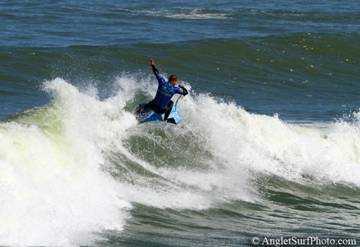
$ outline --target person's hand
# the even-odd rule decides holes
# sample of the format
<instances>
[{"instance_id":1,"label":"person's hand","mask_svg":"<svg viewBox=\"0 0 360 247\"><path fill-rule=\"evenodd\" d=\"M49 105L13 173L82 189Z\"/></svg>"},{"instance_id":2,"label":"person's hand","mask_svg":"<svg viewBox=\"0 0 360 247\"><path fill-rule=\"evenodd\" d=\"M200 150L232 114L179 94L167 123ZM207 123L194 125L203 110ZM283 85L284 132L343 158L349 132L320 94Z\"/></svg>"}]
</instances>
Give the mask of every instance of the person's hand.
<instances>
[{"instance_id":1,"label":"person's hand","mask_svg":"<svg viewBox=\"0 0 360 247\"><path fill-rule=\"evenodd\" d=\"M180 84L178 85L183 91L182 95L185 96L188 94L188 90L186 89L184 85Z\"/></svg>"},{"instance_id":2,"label":"person's hand","mask_svg":"<svg viewBox=\"0 0 360 247\"><path fill-rule=\"evenodd\" d=\"M150 59L150 65L153 66L155 65L155 61L152 59Z\"/></svg>"}]
</instances>

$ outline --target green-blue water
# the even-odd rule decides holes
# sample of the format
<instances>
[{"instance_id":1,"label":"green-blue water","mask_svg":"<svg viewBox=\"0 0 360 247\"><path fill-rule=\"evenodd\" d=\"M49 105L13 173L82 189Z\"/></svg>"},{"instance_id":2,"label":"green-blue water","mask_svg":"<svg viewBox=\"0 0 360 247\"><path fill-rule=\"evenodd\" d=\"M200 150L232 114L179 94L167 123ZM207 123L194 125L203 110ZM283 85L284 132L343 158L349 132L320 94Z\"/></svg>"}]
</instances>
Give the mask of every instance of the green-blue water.
<instances>
[{"instance_id":1,"label":"green-blue water","mask_svg":"<svg viewBox=\"0 0 360 247\"><path fill-rule=\"evenodd\" d=\"M166 246L249 246L253 237L310 236L359 239L360 187L360 124L358 115L360 90L360 6L358 1L218 1L214 3L205 1L24 1L0 1L0 162L0 245L17 245ZM148 66L148 58L154 58L161 72L168 75L174 73L191 88L191 95L180 101L183 122L180 126L154 125L138 125L132 113L137 103L150 99L155 92L156 83Z\"/></svg>"}]
</instances>

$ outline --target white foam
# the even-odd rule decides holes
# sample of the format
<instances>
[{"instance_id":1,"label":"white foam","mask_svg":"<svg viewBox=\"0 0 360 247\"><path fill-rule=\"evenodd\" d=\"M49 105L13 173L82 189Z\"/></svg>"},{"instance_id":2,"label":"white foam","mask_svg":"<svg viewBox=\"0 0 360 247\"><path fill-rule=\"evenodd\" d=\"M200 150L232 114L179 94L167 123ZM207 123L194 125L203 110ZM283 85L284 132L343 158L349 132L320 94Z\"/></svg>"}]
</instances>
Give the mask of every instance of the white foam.
<instances>
[{"instance_id":1,"label":"white foam","mask_svg":"<svg viewBox=\"0 0 360 247\"><path fill-rule=\"evenodd\" d=\"M45 89L54 94L55 100L55 106L48 109L49 122L54 117L60 117L54 127L55 133L45 127L40 127L47 124L32 119L33 124L11 122L0 124L0 195L1 199L0 214L1 221L0 228L0 245L62 245L66 246L86 243L92 240L91 233L100 230L114 227L118 229L123 226L130 205L127 201L119 199L117 192L117 183L108 175L100 170L104 160L101 152L109 137L120 134L127 125L136 123L132 116L120 112L111 105L81 93L73 86L60 79L56 79L45 84Z\"/></svg>"},{"instance_id":2,"label":"white foam","mask_svg":"<svg viewBox=\"0 0 360 247\"><path fill-rule=\"evenodd\" d=\"M217 13L207 12L203 10L199 9L189 9L167 10L141 10L121 9L127 12L135 14L139 14L151 16L163 17L175 19L201 20L211 20L209 19L218 20L228 19L230 18L228 14L226 13Z\"/></svg>"},{"instance_id":3,"label":"white foam","mask_svg":"<svg viewBox=\"0 0 360 247\"><path fill-rule=\"evenodd\" d=\"M360 148L360 134L359 123L351 124L343 122L329 123L320 127L315 124L306 126L286 123L275 117L253 114L249 113L233 104L220 103L205 95L201 95L186 102L187 124L194 128L199 128L207 136L214 155L218 156L230 170L236 167L264 173L271 173L289 179L295 179L299 181L305 176L311 177L319 182L350 183L360 186ZM234 173L233 175L241 177L243 175Z\"/></svg>"}]
</instances>

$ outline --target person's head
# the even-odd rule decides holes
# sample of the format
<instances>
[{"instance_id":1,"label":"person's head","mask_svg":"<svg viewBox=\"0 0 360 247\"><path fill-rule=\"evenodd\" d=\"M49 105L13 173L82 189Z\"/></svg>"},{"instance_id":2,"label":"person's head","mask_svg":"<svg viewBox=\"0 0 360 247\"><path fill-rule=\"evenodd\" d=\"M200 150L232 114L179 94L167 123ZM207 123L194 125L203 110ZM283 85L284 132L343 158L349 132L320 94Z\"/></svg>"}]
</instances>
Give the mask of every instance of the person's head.
<instances>
[{"instance_id":1,"label":"person's head","mask_svg":"<svg viewBox=\"0 0 360 247\"><path fill-rule=\"evenodd\" d=\"M169 80L170 83L175 86L177 83L177 79L176 75L170 75L168 80Z\"/></svg>"}]
</instances>

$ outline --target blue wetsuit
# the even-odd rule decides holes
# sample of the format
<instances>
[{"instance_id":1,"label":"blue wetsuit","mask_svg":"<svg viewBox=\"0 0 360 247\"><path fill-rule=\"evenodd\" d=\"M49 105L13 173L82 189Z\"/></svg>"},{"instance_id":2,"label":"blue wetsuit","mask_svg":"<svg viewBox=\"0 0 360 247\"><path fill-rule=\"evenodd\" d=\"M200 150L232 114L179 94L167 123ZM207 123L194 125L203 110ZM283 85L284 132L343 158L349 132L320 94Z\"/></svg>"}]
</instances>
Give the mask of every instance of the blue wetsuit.
<instances>
[{"instance_id":1,"label":"blue wetsuit","mask_svg":"<svg viewBox=\"0 0 360 247\"><path fill-rule=\"evenodd\" d=\"M165 80L160 74L158 70L156 69L154 65L152 65L152 69L159 83L156 95L154 99L150 102L148 104L149 107L156 112L160 114L164 113L172 108L172 103L171 99L174 94L180 94L185 95L188 93L186 89L182 87L181 88L179 87L173 86L170 82Z\"/></svg>"}]
</instances>

